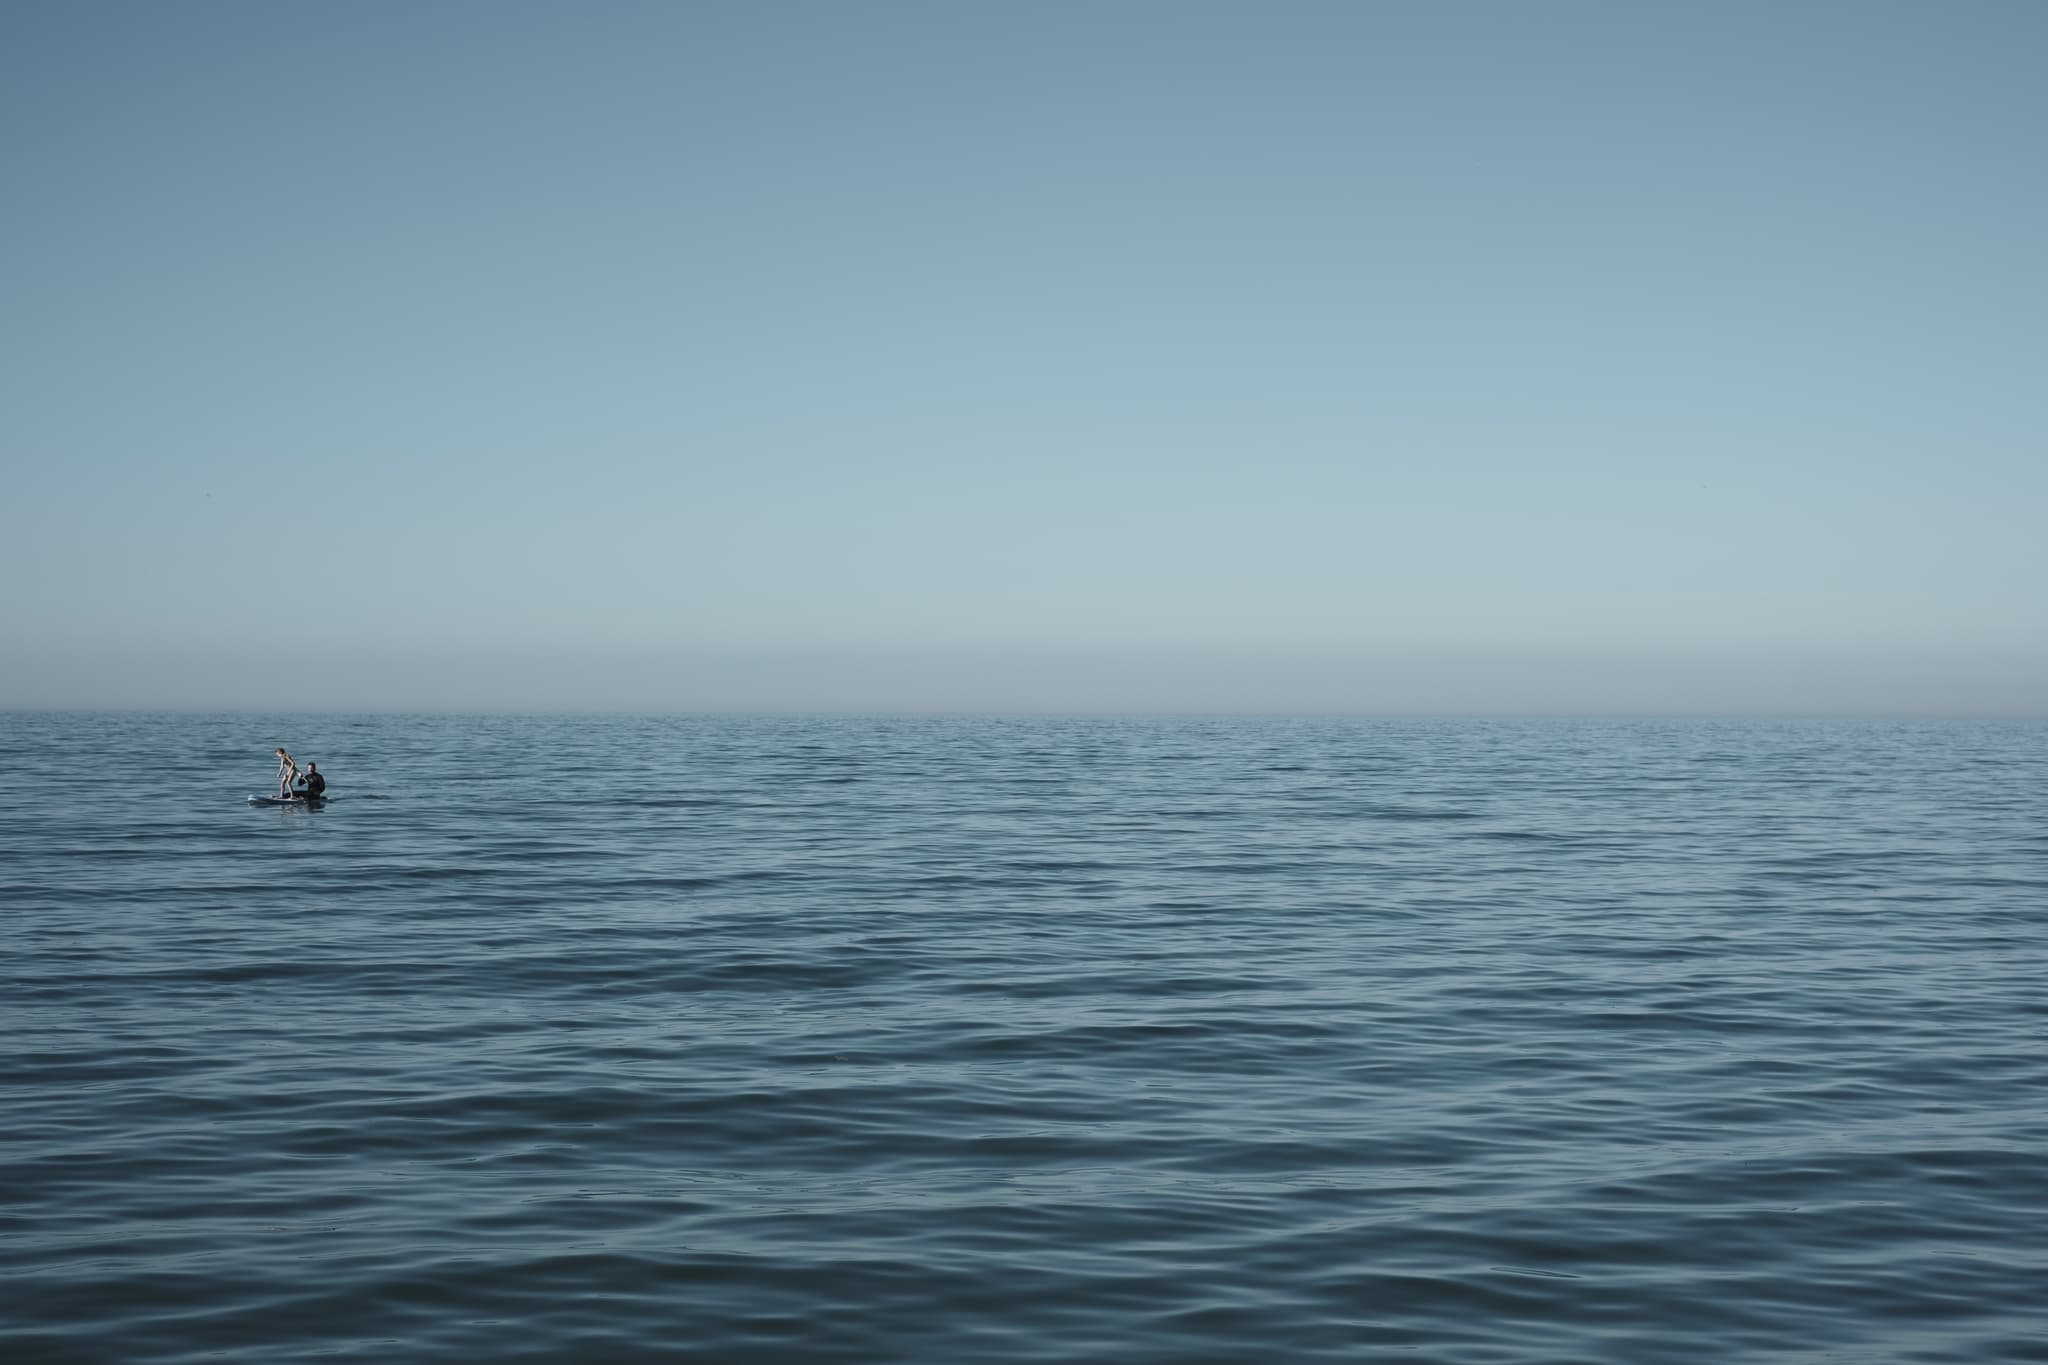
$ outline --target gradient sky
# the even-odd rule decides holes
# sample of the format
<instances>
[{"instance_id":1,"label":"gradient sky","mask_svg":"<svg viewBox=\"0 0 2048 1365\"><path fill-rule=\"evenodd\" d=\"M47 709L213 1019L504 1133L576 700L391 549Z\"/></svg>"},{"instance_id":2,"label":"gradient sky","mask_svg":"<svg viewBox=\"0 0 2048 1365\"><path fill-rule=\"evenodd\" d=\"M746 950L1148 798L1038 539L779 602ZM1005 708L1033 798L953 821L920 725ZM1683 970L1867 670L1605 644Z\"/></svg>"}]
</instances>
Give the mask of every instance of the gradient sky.
<instances>
[{"instance_id":1,"label":"gradient sky","mask_svg":"<svg viewBox=\"0 0 2048 1365\"><path fill-rule=\"evenodd\" d=\"M2013 3L1132 3L16 3L0 11L0 706L1925 711L2048 711L2048 4Z\"/></svg>"}]
</instances>

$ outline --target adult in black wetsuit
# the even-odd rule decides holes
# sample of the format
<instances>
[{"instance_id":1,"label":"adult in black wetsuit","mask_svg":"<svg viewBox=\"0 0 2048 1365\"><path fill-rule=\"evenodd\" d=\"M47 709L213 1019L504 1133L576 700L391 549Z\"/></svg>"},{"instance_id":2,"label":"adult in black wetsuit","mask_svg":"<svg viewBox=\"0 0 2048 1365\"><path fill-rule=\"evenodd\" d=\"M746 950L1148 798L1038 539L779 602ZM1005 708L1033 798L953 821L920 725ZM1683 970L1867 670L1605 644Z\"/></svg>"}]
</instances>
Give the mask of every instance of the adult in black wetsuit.
<instances>
[{"instance_id":1,"label":"adult in black wetsuit","mask_svg":"<svg viewBox=\"0 0 2048 1365\"><path fill-rule=\"evenodd\" d=\"M323 798L326 784L324 779L317 770L317 763L309 763L296 794L305 800L318 800Z\"/></svg>"}]
</instances>

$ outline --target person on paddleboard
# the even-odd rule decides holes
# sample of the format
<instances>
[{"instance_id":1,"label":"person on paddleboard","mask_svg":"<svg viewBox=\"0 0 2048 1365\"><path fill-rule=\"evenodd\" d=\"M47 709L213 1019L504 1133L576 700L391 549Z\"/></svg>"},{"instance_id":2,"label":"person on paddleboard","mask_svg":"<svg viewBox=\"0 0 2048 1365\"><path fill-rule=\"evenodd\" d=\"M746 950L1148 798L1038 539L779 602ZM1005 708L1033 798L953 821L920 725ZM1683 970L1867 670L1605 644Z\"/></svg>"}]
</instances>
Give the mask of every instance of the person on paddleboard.
<instances>
[{"instance_id":1,"label":"person on paddleboard","mask_svg":"<svg viewBox=\"0 0 2048 1365\"><path fill-rule=\"evenodd\" d=\"M326 784L324 777L318 773L317 763L309 762L304 775L300 780L298 795L307 800L319 800L323 798Z\"/></svg>"},{"instance_id":2,"label":"person on paddleboard","mask_svg":"<svg viewBox=\"0 0 2048 1365\"><path fill-rule=\"evenodd\" d=\"M275 751L279 761L278 780L278 799L289 800L293 795L292 784L300 774L293 759L283 747L279 746Z\"/></svg>"}]
</instances>

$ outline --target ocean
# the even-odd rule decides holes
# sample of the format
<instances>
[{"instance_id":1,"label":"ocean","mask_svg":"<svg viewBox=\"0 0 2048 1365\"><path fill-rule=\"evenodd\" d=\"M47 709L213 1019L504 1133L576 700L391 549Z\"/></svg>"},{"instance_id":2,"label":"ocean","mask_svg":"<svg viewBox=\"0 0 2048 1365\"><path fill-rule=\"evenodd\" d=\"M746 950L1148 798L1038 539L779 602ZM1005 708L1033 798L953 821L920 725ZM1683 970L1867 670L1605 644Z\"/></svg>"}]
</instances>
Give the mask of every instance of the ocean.
<instances>
[{"instance_id":1,"label":"ocean","mask_svg":"<svg viewBox=\"0 0 2048 1365\"><path fill-rule=\"evenodd\" d=\"M0 1360L23 1362L1361 1362L2048 1362L2048 724L2026 722L105 715L15 714L0 723ZM330 777L325 808L259 808L280 743Z\"/></svg>"}]
</instances>

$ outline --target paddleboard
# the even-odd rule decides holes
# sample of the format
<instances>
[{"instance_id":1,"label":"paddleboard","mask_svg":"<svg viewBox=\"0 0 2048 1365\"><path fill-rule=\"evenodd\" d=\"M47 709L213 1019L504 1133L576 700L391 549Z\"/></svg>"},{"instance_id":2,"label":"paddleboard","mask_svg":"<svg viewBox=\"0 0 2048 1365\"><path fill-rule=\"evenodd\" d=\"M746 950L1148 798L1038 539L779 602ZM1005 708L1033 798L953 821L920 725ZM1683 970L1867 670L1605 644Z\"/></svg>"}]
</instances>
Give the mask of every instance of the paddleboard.
<instances>
[{"instance_id":1,"label":"paddleboard","mask_svg":"<svg viewBox=\"0 0 2048 1365\"><path fill-rule=\"evenodd\" d=\"M324 805L329 798L324 796L315 798L296 797L287 799L283 798L250 795L247 802L252 805L277 805L281 806Z\"/></svg>"}]
</instances>

